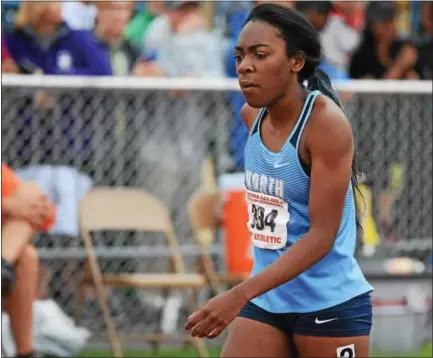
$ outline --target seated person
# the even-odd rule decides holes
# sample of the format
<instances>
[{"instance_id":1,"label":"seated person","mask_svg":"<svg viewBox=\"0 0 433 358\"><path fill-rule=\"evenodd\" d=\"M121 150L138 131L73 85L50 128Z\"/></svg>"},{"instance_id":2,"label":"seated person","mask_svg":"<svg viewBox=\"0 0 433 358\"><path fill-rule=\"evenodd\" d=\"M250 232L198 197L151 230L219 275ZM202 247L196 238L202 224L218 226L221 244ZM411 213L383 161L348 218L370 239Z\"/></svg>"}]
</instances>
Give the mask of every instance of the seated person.
<instances>
[{"instance_id":1,"label":"seated person","mask_svg":"<svg viewBox=\"0 0 433 358\"><path fill-rule=\"evenodd\" d=\"M18 70L16 65L9 53L9 52L2 38L1 47L1 73L17 73Z\"/></svg>"},{"instance_id":2,"label":"seated person","mask_svg":"<svg viewBox=\"0 0 433 358\"><path fill-rule=\"evenodd\" d=\"M120 76L126 76L131 74L135 65L141 54L140 50L131 43L124 35L125 29L132 14L134 2L122 1L124 2L112 1L103 1L96 4L98 10L96 26L94 30L95 37L99 42L108 52L110 56L110 61L113 75Z\"/></svg>"},{"instance_id":3,"label":"seated person","mask_svg":"<svg viewBox=\"0 0 433 358\"><path fill-rule=\"evenodd\" d=\"M408 41L399 38L396 24L397 18L397 12L395 6L392 2L374 1L367 4L366 17L367 22L359 47L352 57L349 70L351 79L388 79L392 80L407 79L416 79L419 77L414 69L417 59L417 52L413 45Z\"/></svg>"},{"instance_id":4,"label":"seated person","mask_svg":"<svg viewBox=\"0 0 433 358\"><path fill-rule=\"evenodd\" d=\"M55 222L55 208L41 192L34 183L22 183L9 167L2 163L2 258L1 263L3 307L9 315L11 324L11 329L15 340L17 357L34 357L32 324L33 310L33 303L36 299L37 293L39 262L35 247L30 242L34 232L48 230Z\"/></svg>"},{"instance_id":5,"label":"seated person","mask_svg":"<svg viewBox=\"0 0 433 358\"><path fill-rule=\"evenodd\" d=\"M165 2L157 1L146 1L145 4L140 2L135 2L137 11L133 17L129 22L125 30L125 37L129 42L135 46L140 49L140 53L144 51L143 40L147 32L149 25L164 11L166 6Z\"/></svg>"},{"instance_id":6,"label":"seated person","mask_svg":"<svg viewBox=\"0 0 433 358\"><path fill-rule=\"evenodd\" d=\"M207 21L200 3L196 1L171 1L166 3L167 10L150 24L144 40L145 53L142 60L147 64L146 70L152 73L158 72L162 75L170 77L224 77L223 59L221 55L221 38L207 29ZM143 75L144 71L139 74Z\"/></svg>"},{"instance_id":7,"label":"seated person","mask_svg":"<svg viewBox=\"0 0 433 358\"><path fill-rule=\"evenodd\" d=\"M15 18L14 27L5 31L4 39L10 54L22 72L27 74L40 73L52 75L70 75L103 76L112 74L108 52L95 39L91 32L73 30L63 21L61 13L61 2L54 1L50 2L28 1L30 2L22 2Z\"/></svg>"},{"instance_id":8,"label":"seated person","mask_svg":"<svg viewBox=\"0 0 433 358\"><path fill-rule=\"evenodd\" d=\"M420 79L425 80L433 80L433 1L422 3L421 12L420 27L417 34L415 41L417 47L418 55L418 60L415 69L419 75Z\"/></svg>"}]
</instances>

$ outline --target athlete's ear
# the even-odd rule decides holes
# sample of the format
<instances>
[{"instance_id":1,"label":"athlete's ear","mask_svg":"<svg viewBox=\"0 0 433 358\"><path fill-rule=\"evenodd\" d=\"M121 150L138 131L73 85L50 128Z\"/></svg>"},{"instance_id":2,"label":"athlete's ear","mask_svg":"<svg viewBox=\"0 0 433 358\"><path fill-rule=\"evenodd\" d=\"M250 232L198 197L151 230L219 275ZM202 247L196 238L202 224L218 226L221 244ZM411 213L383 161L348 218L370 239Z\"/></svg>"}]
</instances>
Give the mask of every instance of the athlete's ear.
<instances>
[{"instance_id":1,"label":"athlete's ear","mask_svg":"<svg viewBox=\"0 0 433 358\"><path fill-rule=\"evenodd\" d=\"M291 69L293 72L298 73L301 71L305 64L305 56L304 52L301 51L291 57L290 61L291 65Z\"/></svg>"}]
</instances>

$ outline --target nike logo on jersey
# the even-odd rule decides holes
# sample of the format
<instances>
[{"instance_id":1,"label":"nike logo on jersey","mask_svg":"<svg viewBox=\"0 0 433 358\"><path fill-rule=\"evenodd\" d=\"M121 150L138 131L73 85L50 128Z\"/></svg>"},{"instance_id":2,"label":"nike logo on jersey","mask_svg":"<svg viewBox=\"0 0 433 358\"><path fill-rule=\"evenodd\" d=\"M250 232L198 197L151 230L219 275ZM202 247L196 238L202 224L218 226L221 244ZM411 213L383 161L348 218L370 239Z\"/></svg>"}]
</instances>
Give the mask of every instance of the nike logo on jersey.
<instances>
[{"instance_id":1,"label":"nike logo on jersey","mask_svg":"<svg viewBox=\"0 0 433 358\"><path fill-rule=\"evenodd\" d=\"M288 165L288 163L282 162L277 162L279 163L274 163L274 168L277 169Z\"/></svg>"},{"instance_id":2,"label":"nike logo on jersey","mask_svg":"<svg viewBox=\"0 0 433 358\"><path fill-rule=\"evenodd\" d=\"M319 320L319 318L316 318L315 321L316 324L322 324L330 322L338 319L339 318L335 318L324 320Z\"/></svg>"}]
</instances>

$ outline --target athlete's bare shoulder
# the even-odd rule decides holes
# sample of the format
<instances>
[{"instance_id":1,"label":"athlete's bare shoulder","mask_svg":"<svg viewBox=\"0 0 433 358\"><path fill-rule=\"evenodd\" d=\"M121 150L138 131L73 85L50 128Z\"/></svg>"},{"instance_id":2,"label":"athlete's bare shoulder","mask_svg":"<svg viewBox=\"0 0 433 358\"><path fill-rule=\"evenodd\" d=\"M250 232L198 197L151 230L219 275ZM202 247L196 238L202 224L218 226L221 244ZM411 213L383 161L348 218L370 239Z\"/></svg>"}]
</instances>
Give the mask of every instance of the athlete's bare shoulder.
<instances>
[{"instance_id":1,"label":"athlete's bare shoulder","mask_svg":"<svg viewBox=\"0 0 433 358\"><path fill-rule=\"evenodd\" d=\"M249 132L251 130L255 120L260 110L255 108L250 107L246 102L242 107L241 111L241 115L244 122Z\"/></svg>"},{"instance_id":2,"label":"athlete's bare shoulder","mask_svg":"<svg viewBox=\"0 0 433 358\"><path fill-rule=\"evenodd\" d=\"M313 142L319 145L327 146L331 146L329 139L332 138L333 145L338 145L338 144L351 146L353 139L351 126L342 109L333 101L331 99L324 96L319 96L316 101L305 131L307 140L310 145Z\"/></svg>"}]
</instances>

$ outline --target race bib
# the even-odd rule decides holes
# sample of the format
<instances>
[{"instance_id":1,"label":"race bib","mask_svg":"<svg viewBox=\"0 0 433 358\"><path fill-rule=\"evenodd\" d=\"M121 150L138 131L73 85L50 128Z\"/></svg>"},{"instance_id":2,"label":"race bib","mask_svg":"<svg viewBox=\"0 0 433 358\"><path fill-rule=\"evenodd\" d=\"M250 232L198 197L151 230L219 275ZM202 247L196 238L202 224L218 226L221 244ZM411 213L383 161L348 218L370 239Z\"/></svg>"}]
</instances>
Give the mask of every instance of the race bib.
<instances>
[{"instance_id":1,"label":"race bib","mask_svg":"<svg viewBox=\"0 0 433 358\"><path fill-rule=\"evenodd\" d=\"M248 207L249 216L248 227L254 246L264 249L275 250L282 249L287 244L287 225L290 219L287 202L277 197L269 195L246 190L246 199Z\"/></svg>"}]
</instances>

